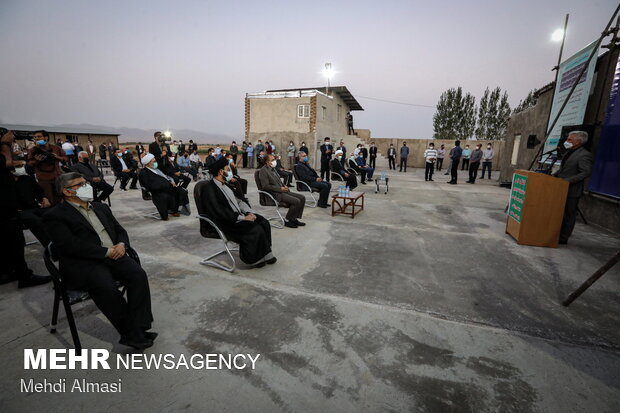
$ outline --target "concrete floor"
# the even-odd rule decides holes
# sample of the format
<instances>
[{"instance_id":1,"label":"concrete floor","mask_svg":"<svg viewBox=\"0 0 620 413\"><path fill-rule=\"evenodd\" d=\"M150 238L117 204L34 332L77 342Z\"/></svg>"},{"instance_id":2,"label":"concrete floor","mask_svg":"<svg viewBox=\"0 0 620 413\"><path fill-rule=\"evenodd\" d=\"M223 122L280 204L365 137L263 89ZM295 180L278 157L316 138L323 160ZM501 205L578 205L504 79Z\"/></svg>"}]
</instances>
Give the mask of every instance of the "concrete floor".
<instances>
[{"instance_id":1,"label":"concrete floor","mask_svg":"<svg viewBox=\"0 0 620 413\"><path fill-rule=\"evenodd\" d=\"M22 348L62 348L73 345L62 309L58 335L48 334L52 300L51 285L17 291L15 284L0 286L0 365L0 410L4 412L131 411L242 411L351 412L372 411L467 412L620 412L620 266L613 269L567 309L558 303L619 249L620 238L595 227L578 224L569 245L554 249L518 246L504 231L508 191L487 180L472 184L446 185L443 173L435 176L435 183L425 183L422 170L411 170L406 174L393 173L389 195L376 194L366 185L366 209L355 218L333 217L324 209L306 209L304 229L273 229L276 265L258 269L239 269L232 274L197 264L199 260L217 248L216 242L199 237L196 216L177 218L165 223L141 217L154 209L152 203L142 201L137 191L113 194L113 212L127 230L150 278L156 329L161 335L147 354L256 353L262 354L255 371L157 370L23 371ZM108 381L124 380L122 394L21 394L19 378L50 378L61 377ZM91 301L73 307L84 347L129 352ZM33 268L44 273L39 244L27 247L27 257ZM257 201L252 179L249 200Z\"/></svg>"}]
</instances>

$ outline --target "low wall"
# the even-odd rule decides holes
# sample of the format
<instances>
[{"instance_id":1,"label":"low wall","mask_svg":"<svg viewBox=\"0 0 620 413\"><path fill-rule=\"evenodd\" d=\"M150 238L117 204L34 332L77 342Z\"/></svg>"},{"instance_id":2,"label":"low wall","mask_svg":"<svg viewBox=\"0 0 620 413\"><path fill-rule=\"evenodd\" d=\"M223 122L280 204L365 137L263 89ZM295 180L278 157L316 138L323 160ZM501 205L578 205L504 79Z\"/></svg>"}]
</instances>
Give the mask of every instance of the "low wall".
<instances>
[{"instance_id":1,"label":"low wall","mask_svg":"<svg viewBox=\"0 0 620 413\"><path fill-rule=\"evenodd\" d=\"M445 144L446 154L446 159L444 162L444 168L448 165L447 154L454 144L454 140L413 139L371 138L373 139L362 139L367 147L370 142L374 142L383 157L387 157L387 151L390 144L393 144L397 151L397 162L399 158L399 152L403 142L406 142L410 150L408 161L408 166L411 167L421 168L425 166L425 163L423 155L425 150L430 142L434 142L436 149L440 148L441 144ZM487 143L491 143L495 152L495 157L492 166L494 171L499 169L501 158L504 152L505 141L491 140L493 141L483 140L467 140L461 142L461 147L469 146L473 150L478 143L482 143L482 149L486 148Z\"/></svg>"}]
</instances>

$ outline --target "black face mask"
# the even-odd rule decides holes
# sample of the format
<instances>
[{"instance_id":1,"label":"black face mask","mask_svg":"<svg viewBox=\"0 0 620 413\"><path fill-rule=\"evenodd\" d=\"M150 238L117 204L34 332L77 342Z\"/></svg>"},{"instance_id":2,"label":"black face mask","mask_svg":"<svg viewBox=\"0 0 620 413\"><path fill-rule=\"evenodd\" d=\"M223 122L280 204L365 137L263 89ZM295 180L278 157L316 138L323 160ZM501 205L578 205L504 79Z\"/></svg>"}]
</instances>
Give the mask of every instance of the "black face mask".
<instances>
[{"instance_id":1,"label":"black face mask","mask_svg":"<svg viewBox=\"0 0 620 413\"><path fill-rule=\"evenodd\" d=\"M83 158L83 163L88 164L89 164L89 158Z\"/></svg>"}]
</instances>

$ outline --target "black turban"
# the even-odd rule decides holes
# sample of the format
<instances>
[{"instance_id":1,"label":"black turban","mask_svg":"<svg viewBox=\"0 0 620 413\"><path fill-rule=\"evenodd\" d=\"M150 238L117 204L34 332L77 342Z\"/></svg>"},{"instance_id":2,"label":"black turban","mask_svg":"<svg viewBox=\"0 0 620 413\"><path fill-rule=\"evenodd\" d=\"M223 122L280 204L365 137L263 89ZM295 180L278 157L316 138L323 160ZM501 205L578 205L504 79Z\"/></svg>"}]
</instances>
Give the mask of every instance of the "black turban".
<instances>
[{"instance_id":1,"label":"black turban","mask_svg":"<svg viewBox=\"0 0 620 413\"><path fill-rule=\"evenodd\" d=\"M208 169L212 176L217 176L218 172L222 169L223 169L229 164L228 160L224 157L222 157L222 158L210 165Z\"/></svg>"}]
</instances>

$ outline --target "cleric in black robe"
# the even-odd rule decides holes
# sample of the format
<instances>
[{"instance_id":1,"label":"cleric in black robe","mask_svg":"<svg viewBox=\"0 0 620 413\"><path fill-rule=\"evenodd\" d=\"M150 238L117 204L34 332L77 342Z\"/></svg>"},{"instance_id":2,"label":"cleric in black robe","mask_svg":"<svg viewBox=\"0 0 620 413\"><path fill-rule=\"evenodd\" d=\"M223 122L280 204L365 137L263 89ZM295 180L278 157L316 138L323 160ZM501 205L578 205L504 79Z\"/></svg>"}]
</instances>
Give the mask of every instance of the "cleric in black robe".
<instances>
[{"instance_id":1,"label":"cleric in black robe","mask_svg":"<svg viewBox=\"0 0 620 413\"><path fill-rule=\"evenodd\" d=\"M202 208L208 218L212 219L215 223L230 240L239 244L240 257L243 262L252 266L261 267L266 264L274 264L277 260L273 255L271 249L271 229L269 221L254 212L246 199L240 197L240 194L234 192L226 184L233 176L226 158L222 158L211 165L208 169L214 178L203 187L200 199Z\"/></svg>"},{"instance_id":2,"label":"cleric in black robe","mask_svg":"<svg viewBox=\"0 0 620 413\"><path fill-rule=\"evenodd\" d=\"M150 192L152 196L152 200L158 211L162 220L168 220L168 214L177 217L181 214L186 215L190 215L189 201L187 191L183 188L177 185L173 178L166 175L159 169L156 161L154 155L148 153L142 157L142 164L146 167L141 170L139 177L141 186Z\"/></svg>"}]
</instances>

